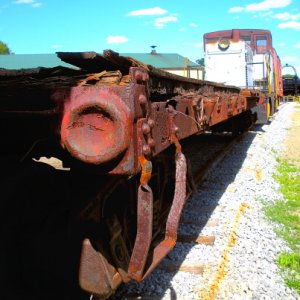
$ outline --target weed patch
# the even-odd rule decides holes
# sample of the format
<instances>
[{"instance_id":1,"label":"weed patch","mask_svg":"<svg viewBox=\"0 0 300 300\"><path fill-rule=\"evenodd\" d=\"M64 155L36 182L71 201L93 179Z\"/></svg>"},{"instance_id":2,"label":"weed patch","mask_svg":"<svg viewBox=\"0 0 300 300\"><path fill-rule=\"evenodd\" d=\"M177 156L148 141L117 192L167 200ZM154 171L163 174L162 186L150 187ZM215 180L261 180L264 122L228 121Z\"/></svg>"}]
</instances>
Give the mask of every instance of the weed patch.
<instances>
[{"instance_id":1,"label":"weed patch","mask_svg":"<svg viewBox=\"0 0 300 300\"><path fill-rule=\"evenodd\" d=\"M283 273L286 284L300 292L300 217L300 168L295 166L291 161L280 159L282 160L278 160L279 164L274 178L280 185L280 190L284 197L285 201L277 201L275 204L266 206L265 212L267 217L273 221L279 223L280 225L276 231L280 236L286 240L292 251L288 253L281 253L277 261Z\"/></svg>"}]
</instances>

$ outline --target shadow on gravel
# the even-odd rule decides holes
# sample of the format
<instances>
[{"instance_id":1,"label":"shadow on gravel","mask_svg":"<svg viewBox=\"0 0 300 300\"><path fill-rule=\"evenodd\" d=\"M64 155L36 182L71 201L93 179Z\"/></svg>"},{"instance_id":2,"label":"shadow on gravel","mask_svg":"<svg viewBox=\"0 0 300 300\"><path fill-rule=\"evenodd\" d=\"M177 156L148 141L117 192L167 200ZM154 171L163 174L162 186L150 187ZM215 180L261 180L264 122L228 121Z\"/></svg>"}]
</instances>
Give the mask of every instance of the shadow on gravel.
<instances>
[{"instance_id":1,"label":"shadow on gravel","mask_svg":"<svg viewBox=\"0 0 300 300\"><path fill-rule=\"evenodd\" d=\"M179 235L181 231L182 222L186 222L187 218L196 221L189 226L189 234L196 237L200 235L207 222L218 205L220 199L229 185L235 180L236 175L241 168L253 139L260 133L264 132L263 125L255 125L237 144L223 159L223 160L212 169L201 184L197 187L197 191L188 198L185 205L179 228ZM168 295L168 299L183 299L183 295L177 295L176 290L172 285L171 281L179 269L191 249L196 245L195 241L185 243L178 242L173 251L165 258L154 272L141 283L131 282L122 285L115 295L109 299L125 299L130 300L137 299L152 300L160 299L164 296ZM183 142L183 151L190 162L193 172L208 160L213 153L211 146L216 140L220 143L226 143L231 138L221 135L211 135L194 137L188 142ZM172 272L164 272L166 266L172 264ZM186 295L188 295L189 283L182 281L182 285L187 287ZM202 208L205 212L200 212ZM188 209L189 213L185 214ZM202 221L197 223L200 219ZM180 254L178 250L180 247Z\"/></svg>"}]
</instances>

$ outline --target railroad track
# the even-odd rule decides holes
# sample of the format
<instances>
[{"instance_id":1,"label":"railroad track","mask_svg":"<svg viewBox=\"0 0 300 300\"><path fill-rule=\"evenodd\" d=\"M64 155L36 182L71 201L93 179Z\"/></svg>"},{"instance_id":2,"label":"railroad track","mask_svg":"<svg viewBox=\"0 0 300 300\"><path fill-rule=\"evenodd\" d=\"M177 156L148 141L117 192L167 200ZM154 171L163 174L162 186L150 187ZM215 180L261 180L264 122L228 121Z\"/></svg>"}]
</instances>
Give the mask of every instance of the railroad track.
<instances>
[{"instance_id":1,"label":"railroad track","mask_svg":"<svg viewBox=\"0 0 300 300\"><path fill-rule=\"evenodd\" d=\"M233 183L227 182L233 180L234 174L231 174L229 178L223 179L213 185L207 177L218 164L247 133L246 132L234 138L228 134L208 134L196 137L188 141L183 143L183 150L190 163L190 167L194 181L190 184L189 197L186 203L180 223L176 247L162 262L150 277L143 282L139 284L132 282L126 285L123 285L111 299L126 299L130 300L143 299L175 299L175 292L170 285L170 281L176 281L176 277L182 277L189 281L189 285L197 286L197 291L193 290L192 294L206 297L211 300L210 296L216 284L214 282L212 287L208 287L208 282L204 283L203 278L220 277L226 261L226 249L229 249L234 239L235 229L241 216L247 207L243 205L235 210L235 215L233 214L232 218L236 224L225 224L219 220L219 216L229 209L233 209L218 204L218 200L225 191L228 193L234 192L235 188ZM220 256L215 257L212 250L216 243L220 243L229 232L228 243L224 245L224 251L220 254L225 256L225 260L220 262ZM212 188L215 195L215 199L206 199L205 194L212 192ZM230 226L231 231L227 231ZM158 291L153 293L153 289ZM207 260L203 260L204 256ZM193 299L192 295L189 299Z\"/></svg>"}]
</instances>

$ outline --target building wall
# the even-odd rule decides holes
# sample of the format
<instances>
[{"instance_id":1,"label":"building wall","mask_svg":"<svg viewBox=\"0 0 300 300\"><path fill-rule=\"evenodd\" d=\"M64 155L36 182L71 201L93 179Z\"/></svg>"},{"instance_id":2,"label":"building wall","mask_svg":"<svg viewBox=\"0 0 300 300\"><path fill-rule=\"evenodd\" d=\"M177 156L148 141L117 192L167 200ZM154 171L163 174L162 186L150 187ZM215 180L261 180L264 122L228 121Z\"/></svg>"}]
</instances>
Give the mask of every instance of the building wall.
<instances>
[{"instance_id":1,"label":"building wall","mask_svg":"<svg viewBox=\"0 0 300 300\"><path fill-rule=\"evenodd\" d=\"M204 78L203 70L201 69L162 69L173 74L185 77L192 78L196 79L203 80Z\"/></svg>"}]
</instances>

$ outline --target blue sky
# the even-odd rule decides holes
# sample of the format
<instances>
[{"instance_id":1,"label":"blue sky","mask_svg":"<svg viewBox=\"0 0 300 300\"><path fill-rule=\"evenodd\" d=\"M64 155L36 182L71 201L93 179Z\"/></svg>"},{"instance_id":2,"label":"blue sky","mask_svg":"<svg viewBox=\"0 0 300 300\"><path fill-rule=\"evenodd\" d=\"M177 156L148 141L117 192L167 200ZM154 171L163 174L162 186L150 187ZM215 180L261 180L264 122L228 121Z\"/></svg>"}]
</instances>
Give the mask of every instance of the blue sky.
<instances>
[{"instance_id":1,"label":"blue sky","mask_svg":"<svg viewBox=\"0 0 300 300\"><path fill-rule=\"evenodd\" d=\"M296 67L300 76L300 0L233 0L229 1L223 0L129 0L125 1L81 0L0 0L0 40L6 43L15 54L37 53L53 53L57 51L95 51L101 53L105 49L111 49L120 53L137 52L150 52L150 45L157 45L157 52L168 53L178 53L194 61L203 57L203 33L224 29L241 28L269 29L273 36L273 44L282 60L282 64L289 63Z\"/></svg>"}]
</instances>

